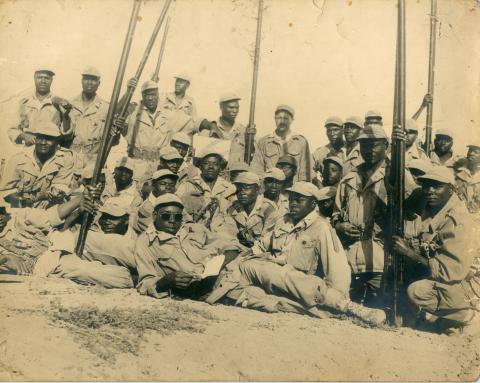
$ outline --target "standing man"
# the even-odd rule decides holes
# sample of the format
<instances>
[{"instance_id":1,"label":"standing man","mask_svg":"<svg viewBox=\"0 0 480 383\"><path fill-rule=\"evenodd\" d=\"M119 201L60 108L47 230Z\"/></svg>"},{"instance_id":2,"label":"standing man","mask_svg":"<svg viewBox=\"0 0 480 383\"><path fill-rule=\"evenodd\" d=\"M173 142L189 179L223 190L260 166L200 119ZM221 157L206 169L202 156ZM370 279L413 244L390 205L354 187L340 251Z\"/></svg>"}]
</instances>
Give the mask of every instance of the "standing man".
<instances>
[{"instance_id":1,"label":"standing man","mask_svg":"<svg viewBox=\"0 0 480 383\"><path fill-rule=\"evenodd\" d=\"M82 93L71 100L72 110L70 114L71 123L73 128L74 136L70 149L78 155L78 168L83 168L87 165L95 162L97 154L100 149L106 117L108 110L108 103L100 98L97 94L101 76L99 70L91 66L83 70L81 82L82 86Z\"/></svg>"},{"instance_id":2,"label":"standing man","mask_svg":"<svg viewBox=\"0 0 480 383\"><path fill-rule=\"evenodd\" d=\"M181 111L190 116L194 119L197 117L196 108L194 99L186 94L187 90L191 83L191 77L184 73L175 76L175 87L174 92L166 94L165 99L163 103L163 108L173 111Z\"/></svg>"},{"instance_id":3,"label":"standing man","mask_svg":"<svg viewBox=\"0 0 480 383\"><path fill-rule=\"evenodd\" d=\"M412 160L417 160L430 161L429 158L421 147L417 140L418 138L418 128L416 120L411 118L406 120L406 142L405 163L407 167Z\"/></svg>"},{"instance_id":4,"label":"standing man","mask_svg":"<svg viewBox=\"0 0 480 383\"><path fill-rule=\"evenodd\" d=\"M335 156L339 157L344 159L345 155L344 149L343 130L344 123L340 117L335 116L327 119L325 123L326 133L329 142L327 145L320 147L316 149L313 155L314 163L314 170L319 177L322 172L323 168L323 161L326 157Z\"/></svg>"},{"instance_id":5,"label":"standing man","mask_svg":"<svg viewBox=\"0 0 480 383\"><path fill-rule=\"evenodd\" d=\"M51 69L44 67L39 67L34 74L35 91L31 96L20 99L18 118L14 126L10 127L8 133L10 139L13 143L20 144L27 146L32 146L35 142L34 131L35 127L34 124L36 119L41 115L44 120L54 121L59 125L61 120L58 111L54 105L55 98L51 93L51 85L55 74Z\"/></svg>"},{"instance_id":6,"label":"standing man","mask_svg":"<svg viewBox=\"0 0 480 383\"><path fill-rule=\"evenodd\" d=\"M451 130L447 129L440 129L435 133L434 144L434 149L431 155L431 160L433 164L437 165L441 165L452 169L457 160L458 162L459 157L454 155L452 148L453 146L453 134Z\"/></svg>"},{"instance_id":7,"label":"standing man","mask_svg":"<svg viewBox=\"0 0 480 383\"><path fill-rule=\"evenodd\" d=\"M468 145L467 160L467 164L456 172L457 192L461 200L465 202L470 213L476 214L476 222L480 219L478 215L480 211L480 145Z\"/></svg>"},{"instance_id":8,"label":"standing man","mask_svg":"<svg viewBox=\"0 0 480 383\"><path fill-rule=\"evenodd\" d=\"M345 146L345 156L343 170L344 174L346 174L353 170L354 168L363 162L363 160L361 157L359 144L357 140L361 133L364 127L363 120L359 117L355 116L351 116L345 120L344 126Z\"/></svg>"},{"instance_id":9,"label":"standing man","mask_svg":"<svg viewBox=\"0 0 480 383\"><path fill-rule=\"evenodd\" d=\"M34 146L27 148L13 156L7 164L0 188L5 199L14 207L22 207L29 206L46 208L49 204L61 202L69 190L74 168L74 161L72 152L59 146L60 134L58 126L50 121L38 121L34 136Z\"/></svg>"},{"instance_id":10,"label":"standing man","mask_svg":"<svg viewBox=\"0 0 480 383\"><path fill-rule=\"evenodd\" d=\"M262 172L276 165L280 157L287 155L294 157L297 163L297 172L295 181L311 181L312 177L312 160L308 141L304 136L293 133L290 128L295 113L293 108L287 105L279 105L275 110L275 117L276 129L274 132L263 137L258 142L258 148L260 152L260 158L262 166Z\"/></svg>"}]
</instances>

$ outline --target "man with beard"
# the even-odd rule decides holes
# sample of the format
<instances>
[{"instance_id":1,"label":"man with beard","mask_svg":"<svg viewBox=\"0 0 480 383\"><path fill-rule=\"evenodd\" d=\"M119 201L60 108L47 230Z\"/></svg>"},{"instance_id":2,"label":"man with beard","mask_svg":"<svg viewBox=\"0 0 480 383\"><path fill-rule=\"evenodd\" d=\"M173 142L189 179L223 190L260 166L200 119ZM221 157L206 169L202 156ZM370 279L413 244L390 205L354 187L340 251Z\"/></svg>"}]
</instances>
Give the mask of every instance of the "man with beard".
<instances>
[{"instance_id":1,"label":"man with beard","mask_svg":"<svg viewBox=\"0 0 480 383\"><path fill-rule=\"evenodd\" d=\"M78 163L75 167L83 168L87 165L95 162L96 156L100 148L106 117L108 110L108 103L99 97L97 93L100 83L100 74L99 70L93 67L87 67L82 73L82 77L81 81L82 87L82 93L70 101L72 109L69 115L73 129L74 135L70 148L78 157Z\"/></svg>"},{"instance_id":2,"label":"man with beard","mask_svg":"<svg viewBox=\"0 0 480 383\"><path fill-rule=\"evenodd\" d=\"M427 322L434 323L440 331L462 328L468 331L476 323L478 329L478 321L472 322L478 311L478 304L480 297L480 277L478 257L478 241L475 232L479 231L473 224L464 205L454 193L454 179L450 170L441 166L436 166L428 173L419 177L425 197L425 207L411 224L414 228L418 246L412 247L408 241L400 237L393 237L393 249L416 264L416 268L425 270L426 277L409 285L407 293L410 300L419 311L426 313Z\"/></svg>"},{"instance_id":3,"label":"man with beard","mask_svg":"<svg viewBox=\"0 0 480 383\"><path fill-rule=\"evenodd\" d=\"M468 145L467 160L466 166L459 169L456 174L457 193L461 200L465 202L470 213L476 214L476 220L479 220L478 214L480 211L480 145Z\"/></svg>"},{"instance_id":4,"label":"man with beard","mask_svg":"<svg viewBox=\"0 0 480 383\"><path fill-rule=\"evenodd\" d=\"M323 160L322 173L322 187L332 186L336 187L340 181L343 175L343 162L341 158L336 156L330 156L332 157L327 157Z\"/></svg>"},{"instance_id":5,"label":"man with beard","mask_svg":"<svg viewBox=\"0 0 480 383\"><path fill-rule=\"evenodd\" d=\"M274 168L267 170L264 175L264 197L268 199L274 203L277 210L277 214L279 218L283 216L288 213L288 194L285 190L285 173L281 169Z\"/></svg>"},{"instance_id":6,"label":"man with beard","mask_svg":"<svg viewBox=\"0 0 480 383\"><path fill-rule=\"evenodd\" d=\"M308 140L303 136L295 133L291 131L290 127L294 119L295 112L293 108L287 105L279 105L275 110L275 120L276 128L274 132L263 137L258 142L258 146L261 162L262 172L276 165L281 157L288 155L293 157L297 164L297 171L295 181L311 181L312 177L312 160Z\"/></svg>"},{"instance_id":7,"label":"man with beard","mask_svg":"<svg viewBox=\"0 0 480 383\"><path fill-rule=\"evenodd\" d=\"M362 132L364 125L363 120L359 117L353 116L346 119L344 125L345 149L345 156L343 168L343 174L347 174L351 171L357 166L363 162L360 152L359 144L357 140L359 136Z\"/></svg>"},{"instance_id":8,"label":"man with beard","mask_svg":"<svg viewBox=\"0 0 480 383\"><path fill-rule=\"evenodd\" d=\"M453 168L453 167L460 157L454 155L452 148L453 146L453 134L450 130L446 129L441 129L436 132L434 142L434 148L431 154L431 160L433 164L437 165L441 165L449 168Z\"/></svg>"},{"instance_id":9,"label":"man with beard","mask_svg":"<svg viewBox=\"0 0 480 383\"><path fill-rule=\"evenodd\" d=\"M334 116L327 119L325 123L326 133L329 142L327 145L320 147L313 152L314 167L314 171L317 172L317 176L321 182L320 176L323 170L323 161L326 157L337 156L342 158L346 155L343 150L344 146L343 133L343 122L340 117Z\"/></svg>"},{"instance_id":10,"label":"man with beard","mask_svg":"<svg viewBox=\"0 0 480 383\"><path fill-rule=\"evenodd\" d=\"M183 73L175 76L175 85L174 92L166 94L162 106L165 110L166 109L173 111L181 111L195 119L196 117L196 108L194 99L186 94L187 90L191 83L191 79L189 75Z\"/></svg>"},{"instance_id":11,"label":"man with beard","mask_svg":"<svg viewBox=\"0 0 480 383\"><path fill-rule=\"evenodd\" d=\"M418 128L416 120L412 119L407 119L406 124L406 142L405 163L407 167L412 160L417 160L430 161L429 158L421 147L417 140L418 136Z\"/></svg>"},{"instance_id":12,"label":"man with beard","mask_svg":"<svg viewBox=\"0 0 480 383\"><path fill-rule=\"evenodd\" d=\"M0 189L6 201L14 207L25 207L29 206L46 208L49 204L57 203L63 200L71 182L74 168L74 162L72 152L59 146L60 134L58 126L50 121L37 121L37 126L35 130L35 146L27 148L13 156L7 164Z\"/></svg>"},{"instance_id":13,"label":"man with beard","mask_svg":"<svg viewBox=\"0 0 480 383\"><path fill-rule=\"evenodd\" d=\"M285 176L284 187L287 188L291 187L293 185L296 178L297 170L298 168L296 159L292 156L288 155L284 155L278 160L275 167L283 171Z\"/></svg>"},{"instance_id":14,"label":"man with beard","mask_svg":"<svg viewBox=\"0 0 480 383\"><path fill-rule=\"evenodd\" d=\"M336 191L336 187L331 186L327 186L320 189L316 195L316 198L319 210L321 216L329 220L329 222L333 214L335 203Z\"/></svg>"},{"instance_id":15,"label":"man with beard","mask_svg":"<svg viewBox=\"0 0 480 383\"><path fill-rule=\"evenodd\" d=\"M235 221L237 229L236 233L238 239L241 244L247 247L252 247L254 242L267 232L272 230L278 216L276 207L274 203L260 194L260 179L256 174L249 172L242 172L233 182L236 188L236 199L227 210L227 214Z\"/></svg>"}]
</instances>

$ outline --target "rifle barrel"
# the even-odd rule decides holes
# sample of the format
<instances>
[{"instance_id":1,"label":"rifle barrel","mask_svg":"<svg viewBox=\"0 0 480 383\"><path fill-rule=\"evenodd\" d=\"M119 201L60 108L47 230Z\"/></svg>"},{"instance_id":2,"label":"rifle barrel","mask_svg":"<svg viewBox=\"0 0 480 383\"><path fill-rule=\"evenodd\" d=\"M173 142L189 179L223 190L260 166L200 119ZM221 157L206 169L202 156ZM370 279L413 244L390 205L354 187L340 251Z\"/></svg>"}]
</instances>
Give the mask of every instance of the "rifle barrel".
<instances>
[{"instance_id":1,"label":"rifle barrel","mask_svg":"<svg viewBox=\"0 0 480 383\"><path fill-rule=\"evenodd\" d=\"M170 17L168 17L165 24L164 31L162 38L159 54L156 65L154 73L152 77L152 81L158 82L159 80L159 74L161 65L163 58L168 32L169 31Z\"/></svg>"},{"instance_id":2,"label":"rifle barrel","mask_svg":"<svg viewBox=\"0 0 480 383\"><path fill-rule=\"evenodd\" d=\"M431 152L432 121L433 119L433 101L434 85L435 63L436 42L437 18L437 0L431 0L430 28L429 62L428 81L428 92L432 97L432 102L427 105L426 127L425 134L425 143L424 147L427 155L430 156Z\"/></svg>"}]
</instances>

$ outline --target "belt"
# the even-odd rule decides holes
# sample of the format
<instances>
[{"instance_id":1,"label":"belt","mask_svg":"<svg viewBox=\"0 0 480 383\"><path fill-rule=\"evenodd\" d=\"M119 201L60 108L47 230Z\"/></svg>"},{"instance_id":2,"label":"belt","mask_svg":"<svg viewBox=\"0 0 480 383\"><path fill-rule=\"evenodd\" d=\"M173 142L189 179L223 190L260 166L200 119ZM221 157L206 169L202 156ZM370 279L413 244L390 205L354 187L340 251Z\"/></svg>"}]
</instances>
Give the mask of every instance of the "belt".
<instances>
[{"instance_id":1,"label":"belt","mask_svg":"<svg viewBox=\"0 0 480 383\"><path fill-rule=\"evenodd\" d=\"M90 143L73 143L70 147L70 149L77 152L86 153L91 153L94 148L95 148L95 152L98 152L99 148L100 143L101 145L102 140L97 140Z\"/></svg>"},{"instance_id":2,"label":"belt","mask_svg":"<svg viewBox=\"0 0 480 383\"><path fill-rule=\"evenodd\" d=\"M160 158L159 150L157 149L144 149L135 147L131 151L131 155L128 155L132 158L145 160L154 161L158 161ZM130 149L129 152L130 154Z\"/></svg>"}]
</instances>

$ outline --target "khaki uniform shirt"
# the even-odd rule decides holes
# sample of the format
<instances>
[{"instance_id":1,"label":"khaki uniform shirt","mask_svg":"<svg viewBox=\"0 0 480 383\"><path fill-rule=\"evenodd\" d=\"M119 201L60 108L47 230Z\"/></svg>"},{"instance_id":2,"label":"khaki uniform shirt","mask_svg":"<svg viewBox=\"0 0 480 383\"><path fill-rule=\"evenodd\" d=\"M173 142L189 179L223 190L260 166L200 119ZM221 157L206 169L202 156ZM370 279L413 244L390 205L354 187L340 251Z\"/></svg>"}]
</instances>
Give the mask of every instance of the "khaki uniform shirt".
<instances>
[{"instance_id":1,"label":"khaki uniform shirt","mask_svg":"<svg viewBox=\"0 0 480 383\"><path fill-rule=\"evenodd\" d=\"M252 250L256 253L269 252L277 263L291 265L296 269L307 274L314 274L326 280L329 285L341 291L348 291L350 284L350 270L345 253L335 231L327 220L319 216L314 210L295 226L288 215L278 221L272 232L266 234L257 242Z\"/></svg>"},{"instance_id":2,"label":"khaki uniform shirt","mask_svg":"<svg viewBox=\"0 0 480 383\"><path fill-rule=\"evenodd\" d=\"M323 160L328 157L336 156L345 161L346 157L346 153L343 147L338 150L336 150L330 143L326 145L318 148L317 148L313 154L314 166L314 171L322 173L323 167Z\"/></svg>"},{"instance_id":3,"label":"khaki uniform shirt","mask_svg":"<svg viewBox=\"0 0 480 383\"><path fill-rule=\"evenodd\" d=\"M430 159L426 154L423 149L419 146L417 142L414 142L410 148L406 150L405 155L405 164L408 166L411 161L415 159L425 160L428 164L430 161Z\"/></svg>"},{"instance_id":4,"label":"khaki uniform shirt","mask_svg":"<svg viewBox=\"0 0 480 383\"><path fill-rule=\"evenodd\" d=\"M0 186L0 190L8 192L3 194L9 194L15 192L36 193L48 191L50 188L55 187L64 191L68 190L73 175L74 165L74 159L71 151L63 148L58 148L54 155L40 167L35 158L34 147L30 147L13 156L8 163Z\"/></svg>"},{"instance_id":5,"label":"khaki uniform shirt","mask_svg":"<svg viewBox=\"0 0 480 383\"><path fill-rule=\"evenodd\" d=\"M478 170L476 174L472 175L468 168L460 168L456 174L457 189L457 193L460 199L464 201L470 213L480 213L480 173Z\"/></svg>"},{"instance_id":6,"label":"khaki uniform shirt","mask_svg":"<svg viewBox=\"0 0 480 383\"><path fill-rule=\"evenodd\" d=\"M37 98L35 90L32 95L21 99L20 101L17 115L18 117L14 125L9 128L8 133L10 140L15 143L18 136L25 132L32 135L35 128L35 121L39 118L47 120L55 120L60 121L60 115L57 109L53 106L52 101L53 96L51 93L48 95L41 101Z\"/></svg>"},{"instance_id":7,"label":"khaki uniform shirt","mask_svg":"<svg viewBox=\"0 0 480 383\"><path fill-rule=\"evenodd\" d=\"M167 109L173 111L181 111L195 119L196 119L197 115L195 102L193 98L187 95L186 95L179 101L178 101L174 92L165 95L164 100L162 104L162 108Z\"/></svg>"},{"instance_id":8,"label":"khaki uniform shirt","mask_svg":"<svg viewBox=\"0 0 480 383\"><path fill-rule=\"evenodd\" d=\"M295 181L311 181L312 177L313 161L310 151L307 139L304 136L292 133L287 138L284 142L274 133L272 133L261 138L258 142L258 147L260 152L262 168L262 171L265 171L276 166L276 164L280 157L287 154L293 156L297 162L297 173L295 177Z\"/></svg>"},{"instance_id":9,"label":"khaki uniform shirt","mask_svg":"<svg viewBox=\"0 0 480 383\"><path fill-rule=\"evenodd\" d=\"M345 147L341 149L344 153L344 159L343 174L345 175L352 171L363 162L363 159L360 152L360 146L358 142L357 142L350 152L351 153L347 154L347 150Z\"/></svg>"},{"instance_id":10,"label":"khaki uniform shirt","mask_svg":"<svg viewBox=\"0 0 480 383\"><path fill-rule=\"evenodd\" d=\"M432 150L430 159L433 164L435 165L439 165L447 167L453 167L453 166L460 158L460 156L456 155L455 156L452 152L450 157L444 159L440 159L437 154L433 151Z\"/></svg>"}]
</instances>

